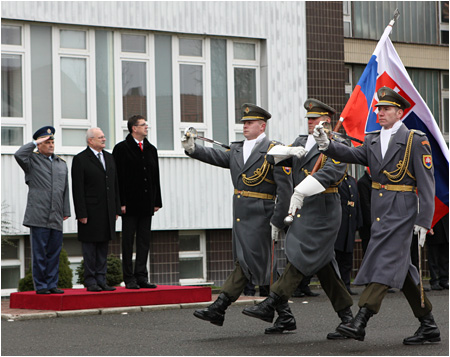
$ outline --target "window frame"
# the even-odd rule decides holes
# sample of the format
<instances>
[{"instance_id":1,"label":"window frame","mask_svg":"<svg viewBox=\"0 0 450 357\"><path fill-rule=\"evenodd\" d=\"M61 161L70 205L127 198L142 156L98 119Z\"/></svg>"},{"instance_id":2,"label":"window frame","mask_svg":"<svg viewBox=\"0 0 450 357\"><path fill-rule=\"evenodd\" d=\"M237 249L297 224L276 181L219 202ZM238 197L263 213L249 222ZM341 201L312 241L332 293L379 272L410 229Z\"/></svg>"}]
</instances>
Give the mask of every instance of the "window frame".
<instances>
[{"instance_id":1,"label":"window frame","mask_svg":"<svg viewBox=\"0 0 450 357\"><path fill-rule=\"evenodd\" d=\"M128 134L127 122L128 118L123 118L122 65L122 61L146 63L146 86L147 96L146 100L147 110L147 116L146 120L148 124L148 140L153 143L157 141L156 122L155 73L154 65L155 67L154 37L153 33L142 31L119 31L114 31L114 76L115 98L115 108L116 118L115 123L116 143L123 141ZM129 35L141 35L145 36L146 49L146 53L132 52L122 52L122 34Z\"/></svg>"},{"instance_id":2,"label":"window frame","mask_svg":"<svg viewBox=\"0 0 450 357\"><path fill-rule=\"evenodd\" d=\"M440 74L440 98L441 98L440 102L441 109L440 107L441 112L439 124L440 129L443 135L446 142L448 143L449 141L449 133L450 129L449 125L450 123L447 123L447 127L449 131L445 132L444 129L444 121L445 119L443 115L445 106L445 99L449 99L449 88L444 88L443 84L444 82L443 78L445 75L449 78L449 72L447 71L442 71ZM447 112L449 108L447 106Z\"/></svg>"},{"instance_id":3,"label":"window frame","mask_svg":"<svg viewBox=\"0 0 450 357\"><path fill-rule=\"evenodd\" d=\"M261 46L260 41L249 39L227 39L227 57L228 71L227 75L228 83L228 103L229 125L229 134L230 142L234 141L243 136L243 124L239 123L236 123L235 114L235 90L234 71L236 68L251 69L255 69L256 93L256 105L260 105L261 97L261 90L260 86L261 80L260 66L261 50ZM255 44L255 60L234 59L234 43Z\"/></svg>"},{"instance_id":4,"label":"window frame","mask_svg":"<svg viewBox=\"0 0 450 357\"><path fill-rule=\"evenodd\" d=\"M1 259L1 267L12 267L19 266L20 272L20 279L25 278L25 237L22 235L18 236L14 236L14 239L18 239L18 247L17 245L18 252L18 259ZM8 296L12 293L19 291L17 288L9 288L7 289L1 289L1 296Z\"/></svg>"},{"instance_id":5,"label":"window frame","mask_svg":"<svg viewBox=\"0 0 450 357\"><path fill-rule=\"evenodd\" d=\"M179 260L186 258L202 258L203 278L179 279L180 285L198 285L207 283L207 262L206 239L206 234L204 230L185 230L181 231L178 231L178 236L195 235L199 235L200 251L182 251L184 252L179 251Z\"/></svg>"},{"instance_id":6,"label":"window frame","mask_svg":"<svg viewBox=\"0 0 450 357\"><path fill-rule=\"evenodd\" d=\"M27 139L32 137L31 109L31 70L30 47L30 25L22 22L10 21L6 21L2 20L2 25L7 25L21 27L21 45L1 45L1 54L17 55L21 56L22 74L22 117L1 117L1 127L13 127L22 128L23 132L23 141L20 146L12 145L2 145L1 148L2 153L7 154L12 154L16 152L18 148L27 142L32 141Z\"/></svg>"}]
</instances>

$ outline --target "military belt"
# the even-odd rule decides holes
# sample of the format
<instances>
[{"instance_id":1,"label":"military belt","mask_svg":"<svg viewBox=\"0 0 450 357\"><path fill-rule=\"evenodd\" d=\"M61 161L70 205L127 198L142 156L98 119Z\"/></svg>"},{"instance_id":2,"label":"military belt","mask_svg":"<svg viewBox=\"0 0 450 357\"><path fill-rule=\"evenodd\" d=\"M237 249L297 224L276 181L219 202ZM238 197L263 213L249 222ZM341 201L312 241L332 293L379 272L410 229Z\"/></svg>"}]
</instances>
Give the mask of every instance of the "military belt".
<instances>
[{"instance_id":1,"label":"military belt","mask_svg":"<svg viewBox=\"0 0 450 357\"><path fill-rule=\"evenodd\" d=\"M407 185L395 185L391 184L383 185L379 183L375 182L372 182L372 188L377 190L384 189L388 191L408 192L415 192L416 188L415 186Z\"/></svg>"},{"instance_id":2,"label":"military belt","mask_svg":"<svg viewBox=\"0 0 450 357\"><path fill-rule=\"evenodd\" d=\"M321 193L337 193L338 191L338 187L329 187L324 191Z\"/></svg>"},{"instance_id":3,"label":"military belt","mask_svg":"<svg viewBox=\"0 0 450 357\"><path fill-rule=\"evenodd\" d=\"M274 195L256 192L247 191L234 189L234 194L237 195L241 195L245 197L249 197L262 199L266 199L273 200L275 199Z\"/></svg>"}]
</instances>

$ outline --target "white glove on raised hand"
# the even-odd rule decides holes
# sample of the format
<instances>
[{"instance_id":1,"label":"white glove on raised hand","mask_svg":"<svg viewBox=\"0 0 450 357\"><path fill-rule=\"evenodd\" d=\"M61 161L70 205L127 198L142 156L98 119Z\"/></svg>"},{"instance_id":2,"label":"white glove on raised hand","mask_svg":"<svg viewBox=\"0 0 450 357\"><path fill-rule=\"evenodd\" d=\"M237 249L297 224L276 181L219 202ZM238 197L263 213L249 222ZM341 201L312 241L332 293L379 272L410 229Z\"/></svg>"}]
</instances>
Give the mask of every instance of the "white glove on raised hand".
<instances>
[{"instance_id":1,"label":"white glove on raised hand","mask_svg":"<svg viewBox=\"0 0 450 357\"><path fill-rule=\"evenodd\" d=\"M323 129L323 125L321 124L317 124L319 125L316 125L312 134L317 143L319 147L319 150L327 150L330 141L329 140L326 134Z\"/></svg>"},{"instance_id":2,"label":"white glove on raised hand","mask_svg":"<svg viewBox=\"0 0 450 357\"><path fill-rule=\"evenodd\" d=\"M195 146L194 139L192 136L184 134L181 139L181 142L183 147L188 154L192 154L195 150Z\"/></svg>"},{"instance_id":3,"label":"white glove on raised hand","mask_svg":"<svg viewBox=\"0 0 450 357\"><path fill-rule=\"evenodd\" d=\"M277 163L282 161L290 157L295 156L300 159L301 158L308 152L305 148L300 146L296 147L292 147L281 145L276 145L270 149L267 154L272 156L274 159L274 164L276 165Z\"/></svg>"},{"instance_id":4,"label":"white glove on raised hand","mask_svg":"<svg viewBox=\"0 0 450 357\"><path fill-rule=\"evenodd\" d=\"M418 235L418 244L423 248L425 243L426 237L427 229L423 227L418 225L414 225L414 234Z\"/></svg>"},{"instance_id":5,"label":"white glove on raised hand","mask_svg":"<svg viewBox=\"0 0 450 357\"><path fill-rule=\"evenodd\" d=\"M277 227L271 223L270 224L271 228L271 232L272 240L276 242L277 242L280 237L280 234L283 229Z\"/></svg>"},{"instance_id":6,"label":"white glove on raised hand","mask_svg":"<svg viewBox=\"0 0 450 357\"><path fill-rule=\"evenodd\" d=\"M309 175L301 182L295 187L294 192L291 198L290 205L288 213L289 215L293 215L303 206L303 202L304 198L317 194L324 191L325 189L320 182L311 175Z\"/></svg>"}]
</instances>

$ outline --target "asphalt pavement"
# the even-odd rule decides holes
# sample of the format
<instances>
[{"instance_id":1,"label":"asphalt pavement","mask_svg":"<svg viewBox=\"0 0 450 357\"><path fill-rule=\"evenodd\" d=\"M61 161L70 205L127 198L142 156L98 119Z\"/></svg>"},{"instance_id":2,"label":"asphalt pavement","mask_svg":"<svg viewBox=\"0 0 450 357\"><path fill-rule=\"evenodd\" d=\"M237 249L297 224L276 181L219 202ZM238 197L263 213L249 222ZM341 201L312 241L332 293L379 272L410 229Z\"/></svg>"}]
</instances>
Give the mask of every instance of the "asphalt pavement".
<instances>
[{"instance_id":1,"label":"asphalt pavement","mask_svg":"<svg viewBox=\"0 0 450 357\"><path fill-rule=\"evenodd\" d=\"M242 310L246 305L233 305L227 310L224 327L218 327L193 317L194 307L172 309L96 315L79 315L46 319L2 321L1 355L5 356L12 355L34 355L38 356L77 355L89 356L94 355L110 355L114 356L135 355L190 355L201 356L230 355L236 356L263 355L279 356L302 355L344 355L348 356L397 355L419 356L449 355L449 291L432 291L427 293L433 305L433 313L441 332L442 342L417 346L406 346L402 344L403 338L413 335L420 324L412 313L406 300L400 291L387 295L379 313L370 320L366 329L366 338L363 342L352 340L328 341L325 336L338 325L339 321L322 289L317 289L321 296L308 298L292 298L290 306L297 320L297 330L281 335L265 335L263 330L271 324L243 315ZM354 296L353 313L357 312L357 301L359 296ZM354 288L359 294L363 288Z\"/></svg>"}]
</instances>

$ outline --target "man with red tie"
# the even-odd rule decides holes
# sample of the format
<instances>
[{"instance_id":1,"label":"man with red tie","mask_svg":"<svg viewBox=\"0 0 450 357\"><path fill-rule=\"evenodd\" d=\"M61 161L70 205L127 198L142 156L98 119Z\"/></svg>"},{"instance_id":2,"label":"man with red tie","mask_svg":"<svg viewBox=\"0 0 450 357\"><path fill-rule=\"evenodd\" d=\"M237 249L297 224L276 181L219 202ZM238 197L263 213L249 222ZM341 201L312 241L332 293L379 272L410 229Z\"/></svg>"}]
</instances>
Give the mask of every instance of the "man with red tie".
<instances>
[{"instance_id":1,"label":"man with red tie","mask_svg":"<svg viewBox=\"0 0 450 357\"><path fill-rule=\"evenodd\" d=\"M114 148L113 153L116 163L118 175L121 205L122 227L122 253L123 277L127 289L156 288L157 286L149 282L147 263L149 252L151 233L151 223L152 217L162 206L157 149L147 139L148 125L144 116L134 115L127 122L129 133L124 141L117 144ZM136 257L134 269L132 260L134 240L136 236Z\"/></svg>"}]
</instances>

